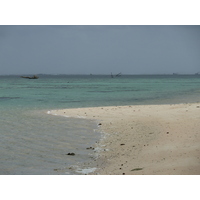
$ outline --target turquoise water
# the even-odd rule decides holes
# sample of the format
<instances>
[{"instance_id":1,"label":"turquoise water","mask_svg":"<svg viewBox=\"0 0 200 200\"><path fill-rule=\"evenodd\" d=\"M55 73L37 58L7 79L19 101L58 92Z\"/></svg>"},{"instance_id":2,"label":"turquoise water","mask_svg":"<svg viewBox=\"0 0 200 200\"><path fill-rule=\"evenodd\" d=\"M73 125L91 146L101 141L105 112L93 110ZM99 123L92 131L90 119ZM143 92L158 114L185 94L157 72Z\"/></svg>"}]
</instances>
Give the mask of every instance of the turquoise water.
<instances>
[{"instance_id":1,"label":"turquoise water","mask_svg":"<svg viewBox=\"0 0 200 200\"><path fill-rule=\"evenodd\" d=\"M97 127L95 123L91 121L82 119L74 119L55 116L47 115L48 110L56 109L82 107L127 105L179 103L196 102L200 101L200 76L196 75L178 75L125 76L117 77L89 75L87 76L51 75L40 75L38 79L24 79L17 76L0 76L0 137L1 141L0 150L0 174L78 174L73 166L85 166L93 160L93 151L85 149L91 146L100 139L100 134L96 131ZM65 155L70 152L75 152L75 156Z\"/></svg>"}]
</instances>

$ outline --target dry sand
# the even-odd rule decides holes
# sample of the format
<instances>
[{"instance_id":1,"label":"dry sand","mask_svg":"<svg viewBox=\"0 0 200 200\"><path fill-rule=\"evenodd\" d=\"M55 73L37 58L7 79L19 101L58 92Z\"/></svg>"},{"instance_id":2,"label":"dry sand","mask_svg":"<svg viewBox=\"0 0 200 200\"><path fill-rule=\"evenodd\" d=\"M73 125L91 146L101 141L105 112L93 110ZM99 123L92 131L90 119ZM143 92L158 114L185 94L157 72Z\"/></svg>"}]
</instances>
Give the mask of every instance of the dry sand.
<instances>
[{"instance_id":1,"label":"dry sand","mask_svg":"<svg viewBox=\"0 0 200 200\"><path fill-rule=\"evenodd\" d=\"M200 175L200 103L196 103L194 104L156 105L126 106L106 107L84 108L60 110L55 110L51 112L54 114L73 117L82 117L95 120L101 123L100 128L103 131L108 134L106 138L100 142L103 147L102 151L99 153L97 161L98 169L92 174L109 175L143 175Z\"/></svg>"}]
</instances>

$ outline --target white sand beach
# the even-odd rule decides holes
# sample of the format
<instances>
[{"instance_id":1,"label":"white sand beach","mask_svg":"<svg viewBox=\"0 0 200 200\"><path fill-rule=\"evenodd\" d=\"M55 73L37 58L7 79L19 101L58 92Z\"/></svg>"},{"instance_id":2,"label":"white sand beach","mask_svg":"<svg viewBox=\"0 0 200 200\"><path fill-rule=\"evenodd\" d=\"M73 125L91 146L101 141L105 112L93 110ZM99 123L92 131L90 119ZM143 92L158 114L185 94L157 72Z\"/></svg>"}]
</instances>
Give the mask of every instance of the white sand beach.
<instances>
[{"instance_id":1,"label":"white sand beach","mask_svg":"<svg viewBox=\"0 0 200 200\"><path fill-rule=\"evenodd\" d=\"M200 103L195 103L191 104L158 105L125 106L99 107L84 108L57 110L51 111L52 114L73 117L83 117L87 119L95 120L100 124L100 128L103 132L108 133L105 139L101 141L101 145L104 145L102 151L99 153L97 161L98 169L92 174L109 175L193 175L200 175Z\"/></svg>"}]
</instances>

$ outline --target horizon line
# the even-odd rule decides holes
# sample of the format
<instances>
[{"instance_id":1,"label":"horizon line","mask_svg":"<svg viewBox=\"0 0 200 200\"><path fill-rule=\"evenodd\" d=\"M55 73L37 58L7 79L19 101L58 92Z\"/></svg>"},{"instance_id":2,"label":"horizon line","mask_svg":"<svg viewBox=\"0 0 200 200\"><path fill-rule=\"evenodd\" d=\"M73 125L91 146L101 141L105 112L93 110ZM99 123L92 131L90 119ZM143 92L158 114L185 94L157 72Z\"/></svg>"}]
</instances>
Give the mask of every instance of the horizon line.
<instances>
[{"instance_id":1,"label":"horizon line","mask_svg":"<svg viewBox=\"0 0 200 200\"><path fill-rule=\"evenodd\" d=\"M43 76L47 75L58 76L65 75L69 75L73 76L78 75L93 76L93 75L95 76L96 75L109 76L113 75L114 76L118 74L111 74L113 73L109 74L100 73L94 74L96 73L84 74L73 73L71 74L62 73L57 74L51 73L53 74L39 73L34 74L32 73L28 73L26 74L0 74L0 76L16 76L31 75L45 75ZM121 76L126 75L124 76L133 75L137 75L135 76L140 75L200 75L200 72L196 72L198 73L151 73L153 74L148 73L132 74L126 74L120 73Z\"/></svg>"}]
</instances>

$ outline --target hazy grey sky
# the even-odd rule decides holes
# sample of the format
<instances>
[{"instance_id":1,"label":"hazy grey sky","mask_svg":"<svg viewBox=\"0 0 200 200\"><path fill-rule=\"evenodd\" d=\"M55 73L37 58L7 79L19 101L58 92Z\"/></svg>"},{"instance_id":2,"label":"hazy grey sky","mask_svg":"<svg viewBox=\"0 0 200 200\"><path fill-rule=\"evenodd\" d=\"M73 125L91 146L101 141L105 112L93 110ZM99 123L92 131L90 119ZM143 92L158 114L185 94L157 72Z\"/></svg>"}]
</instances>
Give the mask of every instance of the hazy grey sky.
<instances>
[{"instance_id":1,"label":"hazy grey sky","mask_svg":"<svg viewBox=\"0 0 200 200\"><path fill-rule=\"evenodd\" d=\"M0 26L0 75L9 74L36 74L40 73L53 74L106 74L123 72L121 74L150 74L173 73L193 73L200 72L200 26L137 26L132 26Z\"/></svg>"}]
</instances>

